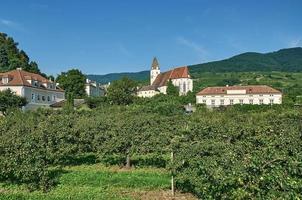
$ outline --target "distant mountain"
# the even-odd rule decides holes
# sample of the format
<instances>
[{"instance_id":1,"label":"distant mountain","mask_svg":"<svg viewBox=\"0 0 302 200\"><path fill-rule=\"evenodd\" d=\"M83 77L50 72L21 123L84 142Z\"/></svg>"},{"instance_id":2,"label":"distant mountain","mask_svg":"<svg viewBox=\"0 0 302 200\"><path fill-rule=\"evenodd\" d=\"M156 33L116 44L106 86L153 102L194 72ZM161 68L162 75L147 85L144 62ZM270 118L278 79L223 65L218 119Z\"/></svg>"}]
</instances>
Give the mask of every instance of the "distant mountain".
<instances>
[{"instance_id":1,"label":"distant mountain","mask_svg":"<svg viewBox=\"0 0 302 200\"><path fill-rule=\"evenodd\" d=\"M102 84L107 84L105 83L111 82L115 80L121 79L123 77L127 77L134 80L140 81L144 81L149 79L149 77L150 71L142 71L140 72L136 72L130 73L132 72L120 73L112 73L104 75L91 75L93 74L87 75L87 77L88 79L96 81Z\"/></svg>"},{"instance_id":2,"label":"distant mountain","mask_svg":"<svg viewBox=\"0 0 302 200\"><path fill-rule=\"evenodd\" d=\"M205 72L238 72L261 71L274 71L297 72L302 72L302 50L301 46L296 48L282 49L278 51L269 53L263 53L249 52L237 55L228 59L200 64L193 65L189 65L189 70L193 77L198 77L200 73ZM116 73L104 75L87 75L89 79L97 81L101 83L105 83L122 78L124 75L132 79L141 81L149 79L149 71L140 71L142 72L124 73Z\"/></svg>"},{"instance_id":3,"label":"distant mountain","mask_svg":"<svg viewBox=\"0 0 302 200\"><path fill-rule=\"evenodd\" d=\"M224 60L194 65L189 66L191 74L196 75L202 72L238 72L261 71L280 71L293 72L302 71L302 50L301 46L296 48L282 49L278 51L270 53L263 53L265 54L260 53L250 52L241 54Z\"/></svg>"}]
</instances>

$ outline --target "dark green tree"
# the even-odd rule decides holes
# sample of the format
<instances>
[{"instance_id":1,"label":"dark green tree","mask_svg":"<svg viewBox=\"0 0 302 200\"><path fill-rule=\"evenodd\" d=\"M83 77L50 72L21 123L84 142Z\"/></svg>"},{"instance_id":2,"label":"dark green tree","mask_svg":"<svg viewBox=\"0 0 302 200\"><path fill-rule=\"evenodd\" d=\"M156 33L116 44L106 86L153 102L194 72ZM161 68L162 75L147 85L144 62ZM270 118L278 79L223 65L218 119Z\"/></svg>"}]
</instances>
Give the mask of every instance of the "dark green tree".
<instances>
[{"instance_id":1,"label":"dark green tree","mask_svg":"<svg viewBox=\"0 0 302 200\"><path fill-rule=\"evenodd\" d=\"M4 69L4 68L8 67L8 55L4 46L2 44L0 47L0 69Z\"/></svg>"},{"instance_id":2,"label":"dark green tree","mask_svg":"<svg viewBox=\"0 0 302 200\"><path fill-rule=\"evenodd\" d=\"M17 68L22 68L27 71L40 74L44 76L45 75L41 73L36 62L31 61L25 51L18 49L18 43L17 43L10 37L8 37L8 35L4 33L0 33L0 71L6 71L13 70Z\"/></svg>"},{"instance_id":3,"label":"dark green tree","mask_svg":"<svg viewBox=\"0 0 302 200\"><path fill-rule=\"evenodd\" d=\"M122 78L122 79L112 82L113 83L109 86L107 95L108 99L111 104L124 105L128 105L132 103L134 99L134 96L136 92L137 87L137 83L134 81L126 77Z\"/></svg>"},{"instance_id":4,"label":"dark green tree","mask_svg":"<svg viewBox=\"0 0 302 200\"><path fill-rule=\"evenodd\" d=\"M2 112L5 116L6 114L8 109L13 108L19 108L26 105L27 102L25 98L23 97L18 96L13 93L9 88L8 90L0 91L0 112Z\"/></svg>"},{"instance_id":5,"label":"dark green tree","mask_svg":"<svg viewBox=\"0 0 302 200\"><path fill-rule=\"evenodd\" d=\"M173 96L179 96L179 88L173 85L172 81L170 79L167 84L167 94Z\"/></svg>"},{"instance_id":6,"label":"dark green tree","mask_svg":"<svg viewBox=\"0 0 302 200\"><path fill-rule=\"evenodd\" d=\"M58 76L56 80L59 84L60 87L64 89L67 95L70 93L72 93L75 99L76 98L84 98L86 94L85 91L85 83L86 77L80 70L76 69L72 69L66 72L63 72Z\"/></svg>"}]
</instances>

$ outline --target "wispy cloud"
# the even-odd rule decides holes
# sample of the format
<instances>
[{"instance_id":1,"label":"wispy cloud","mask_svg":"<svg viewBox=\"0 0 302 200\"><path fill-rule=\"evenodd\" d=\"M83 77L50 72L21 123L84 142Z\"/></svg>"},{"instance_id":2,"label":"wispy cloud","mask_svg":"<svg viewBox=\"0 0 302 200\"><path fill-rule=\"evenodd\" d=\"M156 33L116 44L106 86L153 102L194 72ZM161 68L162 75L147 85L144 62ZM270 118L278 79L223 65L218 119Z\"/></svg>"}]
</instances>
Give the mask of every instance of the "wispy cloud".
<instances>
[{"instance_id":1,"label":"wispy cloud","mask_svg":"<svg viewBox=\"0 0 302 200\"><path fill-rule=\"evenodd\" d=\"M198 57L203 61L205 61L208 54L207 50L202 46L195 42L190 40L183 37L177 37L176 39L179 44L187 47L191 49L196 53L197 53Z\"/></svg>"},{"instance_id":2,"label":"wispy cloud","mask_svg":"<svg viewBox=\"0 0 302 200\"><path fill-rule=\"evenodd\" d=\"M296 38L298 39L294 39L290 41L289 40L288 47L290 47L290 48L302 46L302 39L300 38Z\"/></svg>"},{"instance_id":3,"label":"wispy cloud","mask_svg":"<svg viewBox=\"0 0 302 200\"><path fill-rule=\"evenodd\" d=\"M119 44L118 47L119 50L123 55L128 56L128 57L133 55L131 51L128 51L130 50L123 45L124 44Z\"/></svg>"},{"instance_id":4,"label":"wispy cloud","mask_svg":"<svg viewBox=\"0 0 302 200\"><path fill-rule=\"evenodd\" d=\"M24 27L20 24L16 22L6 19L4 19L0 18L0 25L2 25L15 30L21 31L25 31Z\"/></svg>"}]
</instances>

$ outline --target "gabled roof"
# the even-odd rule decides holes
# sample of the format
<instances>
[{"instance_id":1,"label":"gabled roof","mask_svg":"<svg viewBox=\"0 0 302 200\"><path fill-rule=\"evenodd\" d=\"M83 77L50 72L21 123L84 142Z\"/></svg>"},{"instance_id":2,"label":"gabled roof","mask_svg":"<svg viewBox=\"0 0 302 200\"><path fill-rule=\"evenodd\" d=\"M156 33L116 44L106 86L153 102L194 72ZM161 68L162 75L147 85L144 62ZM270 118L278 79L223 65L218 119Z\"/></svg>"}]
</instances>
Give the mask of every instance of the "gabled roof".
<instances>
[{"instance_id":1,"label":"gabled roof","mask_svg":"<svg viewBox=\"0 0 302 200\"><path fill-rule=\"evenodd\" d=\"M0 73L0 79L5 78L9 78L9 80L7 84L3 84L1 80L0 82L0 86L21 86L34 87L31 83L26 80L31 80L38 81L42 83L53 83L52 81L38 74L33 73L25 71L21 69L17 69L8 72L2 73ZM46 89L50 90L52 89L46 88L42 85L38 88L41 89ZM64 92L62 91L65 91L58 87L55 87L57 88L52 90L56 90Z\"/></svg>"},{"instance_id":2,"label":"gabled roof","mask_svg":"<svg viewBox=\"0 0 302 200\"><path fill-rule=\"evenodd\" d=\"M206 95L216 95L227 94L227 91L230 90L246 90L246 94L282 94L281 92L273 88L266 85L251 85L249 86L234 86L216 87L208 87L197 93L197 96Z\"/></svg>"},{"instance_id":3,"label":"gabled roof","mask_svg":"<svg viewBox=\"0 0 302 200\"><path fill-rule=\"evenodd\" d=\"M163 86L167 85L167 82L171 79L187 78L191 78L190 77L187 65L183 67L174 68L173 70L172 70L162 73L157 76L155 80L152 84L152 86L160 87Z\"/></svg>"}]
</instances>

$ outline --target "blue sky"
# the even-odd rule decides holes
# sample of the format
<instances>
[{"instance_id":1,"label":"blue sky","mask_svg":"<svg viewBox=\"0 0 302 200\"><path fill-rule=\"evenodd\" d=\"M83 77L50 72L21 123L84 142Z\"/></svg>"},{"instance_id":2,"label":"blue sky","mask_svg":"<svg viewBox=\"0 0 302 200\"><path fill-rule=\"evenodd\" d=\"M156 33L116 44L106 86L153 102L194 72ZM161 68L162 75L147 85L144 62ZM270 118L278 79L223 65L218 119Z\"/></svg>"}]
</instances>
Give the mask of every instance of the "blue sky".
<instances>
[{"instance_id":1,"label":"blue sky","mask_svg":"<svg viewBox=\"0 0 302 200\"><path fill-rule=\"evenodd\" d=\"M283 48L302 46L302 0L255 0L251 1L241 0L234 1L228 0L129 0L50 0L46 1L30 0L10 0L1 2L0 11L0 32L5 32L14 38L18 42L21 49L25 50L32 60L36 61L43 72L54 75L72 68L78 68L88 74L104 74L114 72L139 71L149 69L153 56L157 56L163 70L174 67L223 59L246 51L267 52L273 51Z\"/></svg>"}]
</instances>

